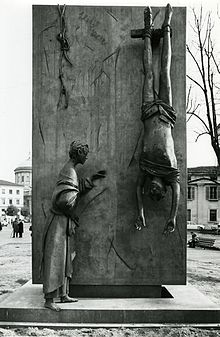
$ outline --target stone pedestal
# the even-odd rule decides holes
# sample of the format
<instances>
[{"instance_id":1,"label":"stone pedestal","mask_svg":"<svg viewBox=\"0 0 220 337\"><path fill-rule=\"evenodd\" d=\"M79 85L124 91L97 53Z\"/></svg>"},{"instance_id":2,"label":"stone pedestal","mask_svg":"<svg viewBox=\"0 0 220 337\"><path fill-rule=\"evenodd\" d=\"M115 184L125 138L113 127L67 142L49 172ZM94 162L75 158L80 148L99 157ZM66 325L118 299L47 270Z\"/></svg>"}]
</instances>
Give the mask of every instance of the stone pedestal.
<instances>
[{"instance_id":1,"label":"stone pedestal","mask_svg":"<svg viewBox=\"0 0 220 337\"><path fill-rule=\"evenodd\" d=\"M33 8L33 277L34 283L39 283L39 268L41 257L41 241L46 215L50 206L51 196L57 175L68 156L69 143L73 140L80 140L88 144L90 148L89 159L84 167L79 168L79 175L86 176L100 169L107 169L107 178L97 182L96 187L88 194L79 207L80 225L75 238L77 253L74 265L73 286L159 286L163 284L186 284L186 145L185 100L185 43L186 9L182 7L174 7L172 22L173 33L172 40L172 63L171 72L173 95L173 105L177 112L177 122L173 131L176 153L181 175L181 194L176 231L168 237L162 235L165 223L169 215L171 200L171 190L165 199L154 203L146 197L146 218L150 227L139 232L133 227L137 216L136 193L136 181L139 168L138 163L142 130L141 111L143 76L142 54L144 41L131 39L129 30L143 27L143 7L105 7L67 6L65 13L66 34L68 38L70 48L67 54L73 66L63 57L57 36L60 32L60 21L57 6L35 6ZM153 8L153 15L158 12L155 21L155 28L160 28L164 17L164 8ZM160 45L154 51L154 68L159 70ZM62 70L62 83L58 76ZM64 96L63 84L66 91Z\"/></svg>"},{"instance_id":2,"label":"stone pedestal","mask_svg":"<svg viewBox=\"0 0 220 337\"><path fill-rule=\"evenodd\" d=\"M32 285L28 283L6 298L0 305L0 326L33 326L65 328L66 327L116 327L120 326L141 327L156 327L165 325L178 327L186 325L208 327L215 327L219 324L220 318L220 308L192 286L184 286L180 285L174 286L166 286L166 291L172 296L168 298L117 298L107 298L103 299L97 298L80 298L78 303L60 304L62 309L59 313L43 308L44 302L41 285Z\"/></svg>"}]
</instances>

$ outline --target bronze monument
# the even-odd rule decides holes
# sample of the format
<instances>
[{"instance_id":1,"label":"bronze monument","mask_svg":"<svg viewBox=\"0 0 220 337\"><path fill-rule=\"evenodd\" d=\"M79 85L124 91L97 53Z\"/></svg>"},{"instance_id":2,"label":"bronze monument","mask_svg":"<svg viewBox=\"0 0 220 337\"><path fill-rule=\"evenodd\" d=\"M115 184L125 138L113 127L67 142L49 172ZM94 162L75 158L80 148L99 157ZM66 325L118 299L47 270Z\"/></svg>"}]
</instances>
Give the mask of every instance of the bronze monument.
<instances>
[{"instance_id":1,"label":"bronze monument","mask_svg":"<svg viewBox=\"0 0 220 337\"><path fill-rule=\"evenodd\" d=\"M43 283L43 291L45 295L45 307L56 311L60 311L60 307L53 301L59 297L62 303L69 302L75 302L78 300L68 296L69 292L69 282L72 277L73 268L72 263L76 254L71 241L75 232L75 228L79 225L79 219L76 213L76 207L79 197L86 193L94 187L94 180L105 177L105 171L100 171L88 178L78 178L74 167L78 164L84 164L87 158L89 151L88 145L83 145L79 142L73 141L70 146L69 159L60 172L58 178L52 197L52 205L49 216L47 218L43 238L43 257L42 261Z\"/></svg>"},{"instance_id":2,"label":"bronze monument","mask_svg":"<svg viewBox=\"0 0 220 337\"><path fill-rule=\"evenodd\" d=\"M145 26L143 30L132 31L131 37L142 37L144 40L144 53L143 57L144 71L144 80L142 98L142 115L141 119L144 125L144 133L142 147L142 151L139 161L140 170L137 183L137 187L138 217L136 221L135 226L138 230L149 225L145 218L143 203L143 196L145 189L146 178L148 178L148 193L153 200L159 200L165 196L167 186L171 186L172 192L172 204L169 218L166 223L164 230L164 234L169 234L175 230L177 212L178 208L180 192L179 177L179 171L177 167L177 162L174 150L174 144L171 130L174 126L176 118L176 113L172 106L172 98L170 74L171 58L171 27L172 7L168 4L166 8L164 21L160 32L153 30L152 12L150 7L145 8L144 19ZM154 78L152 56L152 38L158 38L158 32L161 33L161 37L163 38L159 87L159 93L157 94L154 89Z\"/></svg>"},{"instance_id":3,"label":"bronze monument","mask_svg":"<svg viewBox=\"0 0 220 337\"><path fill-rule=\"evenodd\" d=\"M130 29L144 28L144 7L66 6L65 15L65 28L60 27L60 15L56 5L44 6L35 5L33 9L34 50L33 65L34 84L33 93L33 266L33 283L42 283L43 279L38 276L42 254L42 239L47 213L51 206L51 197L57 180L57 176L65 162L72 138L82 140L90 146L89 158L85 165L75 166L79 177L88 177L103 168L108 168L108 178L94 181L96 186L80 199L75 210L80 217L80 227L70 239L75 244L76 256L74 260L69 296L74 298L93 297L98 294L104 298L120 296L125 297L153 296L160 297L162 285L185 284L186 280L186 234L185 227L186 221L185 104L185 46L186 8L173 7L172 24L172 60L170 74L172 85L172 105L178 113L174 129L160 119L156 114L143 122L140 120L144 77L142 60L144 47L151 40L153 70L155 74L154 95L157 100L159 95L159 78L163 41L162 33L168 35L169 27L162 29L166 7L152 7L152 13L154 26L151 30L151 39L147 36L143 39L131 39ZM139 232L134 226L138 216L136 192L140 155L143 151L137 145L141 132L153 124L158 118L158 125L163 122L165 131L173 136L175 153L180 171L181 192L175 231L170 234L168 239L163 233L165 224L169 218L172 195L172 188L167 186L166 197L157 202L150 199L148 191L152 176L146 172L143 199L145 222L151 225ZM60 61L63 47L57 37L66 28L64 38L68 38L69 48L67 52L70 61L74 62L72 67L63 55L62 61L63 81L69 98L67 109L63 95L61 104L57 106L62 87L59 79ZM155 145L164 147L164 139ZM60 304L61 309L69 304ZM51 314L49 308L44 314ZM155 155L154 162L160 157ZM72 303L74 308L79 304Z\"/></svg>"}]
</instances>

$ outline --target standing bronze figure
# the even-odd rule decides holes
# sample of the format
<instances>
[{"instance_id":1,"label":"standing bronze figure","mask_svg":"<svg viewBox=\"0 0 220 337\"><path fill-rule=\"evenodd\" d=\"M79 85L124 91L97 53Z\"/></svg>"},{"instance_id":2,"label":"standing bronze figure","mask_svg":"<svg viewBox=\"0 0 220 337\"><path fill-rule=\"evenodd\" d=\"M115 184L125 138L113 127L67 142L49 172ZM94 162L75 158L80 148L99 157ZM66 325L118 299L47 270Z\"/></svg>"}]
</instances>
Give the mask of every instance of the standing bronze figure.
<instances>
[{"instance_id":1,"label":"standing bronze figure","mask_svg":"<svg viewBox=\"0 0 220 337\"><path fill-rule=\"evenodd\" d=\"M105 177L105 171L99 171L90 178L84 178L78 179L75 169L76 164L84 164L87 158L89 151L89 146L75 141L70 144L69 159L60 172L58 178L52 197L52 205L49 216L46 221L45 229L43 237L43 258L42 262L43 282L43 290L45 297L45 307L57 311L61 311L60 307L55 302L55 298L60 298L61 303L74 302L78 300L69 297L69 282L72 277L73 268L72 263L75 256L75 250L72 251L70 239L74 234L76 226L78 226L78 218L76 214L76 205L79 197L90 190L94 187L94 180Z\"/></svg>"},{"instance_id":2,"label":"standing bronze figure","mask_svg":"<svg viewBox=\"0 0 220 337\"><path fill-rule=\"evenodd\" d=\"M139 161L140 169L137 185L138 216L135 225L138 230L148 225L145 219L143 200L144 186L147 175L151 180L149 188L149 195L154 200L159 200L165 196L167 186L171 186L172 192L172 204L169 218L165 225L164 234L172 233L175 229L177 212L179 203L180 190L179 179L179 171L177 167L177 162L174 150L174 144L171 130L174 126L176 118L176 113L172 106L172 98L170 74L171 58L171 27L172 7L168 4L166 8L164 21L161 30L161 36L163 39L162 48L160 78L159 79L159 92L156 98L154 87L154 78L152 56L152 37L157 32L153 30L152 12L150 7L147 7L144 12L144 20L145 26L143 30L133 31L133 37L142 37L144 40L144 53L143 57L144 71L144 79L142 99L142 119L144 126L143 146ZM141 31L142 36L139 36Z\"/></svg>"}]
</instances>

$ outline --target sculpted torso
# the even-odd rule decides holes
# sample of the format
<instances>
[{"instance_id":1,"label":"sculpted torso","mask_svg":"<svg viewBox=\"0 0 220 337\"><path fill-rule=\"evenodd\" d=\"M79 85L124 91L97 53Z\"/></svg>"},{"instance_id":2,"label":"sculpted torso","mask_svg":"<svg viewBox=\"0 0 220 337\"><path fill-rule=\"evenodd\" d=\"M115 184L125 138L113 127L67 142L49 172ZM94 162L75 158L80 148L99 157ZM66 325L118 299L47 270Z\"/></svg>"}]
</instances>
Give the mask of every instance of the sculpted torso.
<instances>
[{"instance_id":1,"label":"sculpted torso","mask_svg":"<svg viewBox=\"0 0 220 337\"><path fill-rule=\"evenodd\" d=\"M170 125L160 120L158 114L144 121L144 127L143 148L143 152L147 154L148 160L161 164L177 168L177 163L175 154L174 149L174 144Z\"/></svg>"}]
</instances>

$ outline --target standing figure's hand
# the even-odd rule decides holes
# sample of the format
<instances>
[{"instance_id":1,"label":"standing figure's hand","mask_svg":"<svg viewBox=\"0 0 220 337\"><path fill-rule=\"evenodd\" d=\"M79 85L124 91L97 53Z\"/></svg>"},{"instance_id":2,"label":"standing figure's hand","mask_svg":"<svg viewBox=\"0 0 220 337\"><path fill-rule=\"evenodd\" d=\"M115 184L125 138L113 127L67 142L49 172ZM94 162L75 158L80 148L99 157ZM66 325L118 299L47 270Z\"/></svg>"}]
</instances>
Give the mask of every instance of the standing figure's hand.
<instances>
[{"instance_id":1,"label":"standing figure's hand","mask_svg":"<svg viewBox=\"0 0 220 337\"><path fill-rule=\"evenodd\" d=\"M106 177L106 170L101 170L91 176L91 181L98 180L96 179L101 179Z\"/></svg>"}]
</instances>

